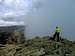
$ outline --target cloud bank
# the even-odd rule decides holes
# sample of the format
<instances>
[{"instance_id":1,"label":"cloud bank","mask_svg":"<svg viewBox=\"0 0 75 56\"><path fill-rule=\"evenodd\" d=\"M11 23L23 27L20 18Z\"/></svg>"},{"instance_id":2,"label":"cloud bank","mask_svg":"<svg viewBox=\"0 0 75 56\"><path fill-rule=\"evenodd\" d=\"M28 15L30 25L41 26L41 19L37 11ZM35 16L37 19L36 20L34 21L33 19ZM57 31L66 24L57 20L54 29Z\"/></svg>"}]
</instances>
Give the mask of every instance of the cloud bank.
<instances>
[{"instance_id":1,"label":"cloud bank","mask_svg":"<svg viewBox=\"0 0 75 56\"><path fill-rule=\"evenodd\" d=\"M0 21L1 25L3 21L4 22L11 20L10 21L15 20L18 19L16 20L21 20L17 18L21 16L25 15L24 16L28 14L28 13L32 11L32 8L38 7L37 0L0 0L0 9L1 7L0 12L0 19L1 17ZM6 22L5 24L7 25ZM35 6L34 7L34 5L35 5ZM10 23L10 22L9 21L9 23Z\"/></svg>"}]
</instances>

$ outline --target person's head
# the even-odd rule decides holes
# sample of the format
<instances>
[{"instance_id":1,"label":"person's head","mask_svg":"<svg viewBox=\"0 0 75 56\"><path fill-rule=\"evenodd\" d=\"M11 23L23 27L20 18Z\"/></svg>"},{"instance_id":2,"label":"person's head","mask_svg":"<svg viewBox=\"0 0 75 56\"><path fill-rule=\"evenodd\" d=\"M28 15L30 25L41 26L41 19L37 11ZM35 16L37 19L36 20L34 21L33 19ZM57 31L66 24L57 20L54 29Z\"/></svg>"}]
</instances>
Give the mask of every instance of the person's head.
<instances>
[{"instance_id":1,"label":"person's head","mask_svg":"<svg viewBox=\"0 0 75 56\"><path fill-rule=\"evenodd\" d=\"M59 28L59 26L56 26L56 28Z\"/></svg>"},{"instance_id":2,"label":"person's head","mask_svg":"<svg viewBox=\"0 0 75 56\"><path fill-rule=\"evenodd\" d=\"M59 24L58 26L57 24L56 28L60 28Z\"/></svg>"}]
</instances>

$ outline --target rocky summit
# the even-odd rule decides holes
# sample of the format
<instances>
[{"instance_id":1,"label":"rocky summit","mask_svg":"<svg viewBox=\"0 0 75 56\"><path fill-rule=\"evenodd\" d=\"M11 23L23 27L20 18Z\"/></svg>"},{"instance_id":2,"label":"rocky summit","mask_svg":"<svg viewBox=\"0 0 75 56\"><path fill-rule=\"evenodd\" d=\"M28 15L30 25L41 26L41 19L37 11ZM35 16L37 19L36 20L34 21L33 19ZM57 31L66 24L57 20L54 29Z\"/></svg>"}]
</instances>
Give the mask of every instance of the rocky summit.
<instances>
[{"instance_id":1,"label":"rocky summit","mask_svg":"<svg viewBox=\"0 0 75 56\"><path fill-rule=\"evenodd\" d=\"M63 39L59 42L53 40L48 36L44 36L46 37L36 37L32 39L27 40L26 39L24 43L20 44L3 44L5 45L1 44L0 45L0 56L75 56L75 48L74 50L75 46L75 42L74 41L70 41L66 39Z\"/></svg>"}]
</instances>

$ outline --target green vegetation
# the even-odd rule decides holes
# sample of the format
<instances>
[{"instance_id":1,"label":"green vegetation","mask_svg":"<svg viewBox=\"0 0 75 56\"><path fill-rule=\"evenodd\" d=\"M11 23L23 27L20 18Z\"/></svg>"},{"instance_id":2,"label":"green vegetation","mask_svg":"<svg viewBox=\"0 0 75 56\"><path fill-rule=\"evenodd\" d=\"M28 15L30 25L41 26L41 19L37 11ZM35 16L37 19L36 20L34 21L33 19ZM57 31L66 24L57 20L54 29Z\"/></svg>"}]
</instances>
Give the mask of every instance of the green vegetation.
<instances>
[{"instance_id":1,"label":"green vegetation","mask_svg":"<svg viewBox=\"0 0 75 56\"><path fill-rule=\"evenodd\" d=\"M48 36L40 37L38 36L32 39L26 40L25 43L21 44L15 44L17 45L13 44L10 44L0 45L0 56L75 56L75 50L74 47L75 49L75 44L73 40L73 42L66 39L64 39L59 42L53 41L55 40L50 39L50 37Z\"/></svg>"}]
</instances>

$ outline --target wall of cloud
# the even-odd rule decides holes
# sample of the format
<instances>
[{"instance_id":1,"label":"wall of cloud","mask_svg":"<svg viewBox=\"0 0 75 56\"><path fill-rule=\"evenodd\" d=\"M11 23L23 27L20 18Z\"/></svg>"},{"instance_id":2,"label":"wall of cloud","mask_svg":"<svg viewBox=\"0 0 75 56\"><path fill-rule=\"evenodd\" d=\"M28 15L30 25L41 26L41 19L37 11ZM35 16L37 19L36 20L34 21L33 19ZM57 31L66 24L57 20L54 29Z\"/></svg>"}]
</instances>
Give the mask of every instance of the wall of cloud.
<instances>
[{"instance_id":1,"label":"wall of cloud","mask_svg":"<svg viewBox=\"0 0 75 56\"><path fill-rule=\"evenodd\" d=\"M10 24L10 25L13 25L14 23L17 24L18 21L25 22L25 25L27 27L28 30L27 30L27 36L29 33L31 28L31 24L34 24L31 22L33 19L32 18L27 18L32 15L31 15L33 11L35 11L40 8L40 5L43 5L41 4L40 0L0 0L0 7L1 9L0 9L0 26L4 25L4 26L7 25L8 26ZM30 35L33 35L30 33ZM12 22L15 21L15 22ZM11 23L11 24L10 23ZM29 26L30 26L30 27ZM33 32L32 32L33 33Z\"/></svg>"},{"instance_id":2,"label":"wall of cloud","mask_svg":"<svg viewBox=\"0 0 75 56\"><path fill-rule=\"evenodd\" d=\"M75 40L74 36L75 36L74 32L75 33L74 29L75 31L75 27L74 24L75 26L74 20L75 22L75 1L73 0L0 0L0 9L1 7L0 12L0 22L1 20L8 21L24 21L26 25L27 29L27 33L26 33L28 37L31 37L39 35L40 36L46 35L50 35L52 36L54 29L56 25L60 25L62 29L62 34L60 35L64 36L69 39Z\"/></svg>"}]
</instances>

